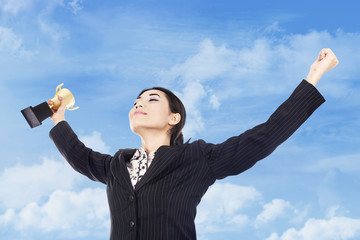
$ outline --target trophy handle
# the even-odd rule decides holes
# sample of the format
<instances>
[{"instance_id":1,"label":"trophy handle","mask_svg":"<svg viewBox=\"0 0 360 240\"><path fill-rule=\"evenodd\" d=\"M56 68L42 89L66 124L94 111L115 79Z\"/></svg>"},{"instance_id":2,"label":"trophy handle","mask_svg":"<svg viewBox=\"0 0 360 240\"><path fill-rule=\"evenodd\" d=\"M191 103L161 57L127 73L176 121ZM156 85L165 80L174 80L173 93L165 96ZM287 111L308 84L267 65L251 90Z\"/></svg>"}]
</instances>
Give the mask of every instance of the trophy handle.
<instances>
[{"instance_id":1,"label":"trophy handle","mask_svg":"<svg viewBox=\"0 0 360 240\"><path fill-rule=\"evenodd\" d=\"M67 107L66 109L72 111L78 109L80 107L76 107L70 106L71 107Z\"/></svg>"},{"instance_id":2,"label":"trophy handle","mask_svg":"<svg viewBox=\"0 0 360 240\"><path fill-rule=\"evenodd\" d=\"M60 91L62 86L63 86L64 83L61 84L56 87L56 91L55 95Z\"/></svg>"}]
</instances>

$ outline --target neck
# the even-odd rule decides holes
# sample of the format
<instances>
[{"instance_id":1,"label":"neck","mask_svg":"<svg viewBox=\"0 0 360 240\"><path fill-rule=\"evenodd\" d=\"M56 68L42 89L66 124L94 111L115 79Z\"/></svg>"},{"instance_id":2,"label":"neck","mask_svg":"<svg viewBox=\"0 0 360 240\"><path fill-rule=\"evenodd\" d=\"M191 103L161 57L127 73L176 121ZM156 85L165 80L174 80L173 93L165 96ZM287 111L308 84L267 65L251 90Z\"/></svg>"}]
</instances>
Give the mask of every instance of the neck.
<instances>
[{"instance_id":1,"label":"neck","mask_svg":"<svg viewBox=\"0 0 360 240\"><path fill-rule=\"evenodd\" d=\"M170 146L170 136L166 133L160 133L148 132L145 134L140 135L142 143L142 147L146 152L148 154L156 150L160 147L165 145L166 146Z\"/></svg>"}]
</instances>

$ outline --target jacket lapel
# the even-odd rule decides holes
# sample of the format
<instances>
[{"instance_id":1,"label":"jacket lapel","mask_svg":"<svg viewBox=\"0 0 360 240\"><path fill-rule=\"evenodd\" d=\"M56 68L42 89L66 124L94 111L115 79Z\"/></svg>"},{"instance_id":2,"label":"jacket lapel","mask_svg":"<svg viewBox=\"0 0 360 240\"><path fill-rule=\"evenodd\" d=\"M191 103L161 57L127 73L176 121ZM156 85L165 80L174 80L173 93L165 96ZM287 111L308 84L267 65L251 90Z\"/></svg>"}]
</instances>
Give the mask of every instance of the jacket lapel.
<instances>
[{"instance_id":1,"label":"jacket lapel","mask_svg":"<svg viewBox=\"0 0 360 240\"><path fill-rule=\"evenodd\" d=\"M157 176L166 169L167 169L169 165L178 159L181 154L181 153L185 148L187 144L183 144L185 145L177 146L162 146L158 149L152 162L150 166L140 181L136 184L135 189L135 191L137 191L145 185L151 180Z\"/></svg>"},{"instance_id":2,"label":"jacket lapel","mask_svg":"<svg viewBox=\"0 0 360 240\"><path fill-rule=\"evenodd\" d=\"M158 149L152 162L150 166L140 181L136 184L135 191L139 190L151 180L162 172L166 170L170 164L177 160L188 144L184 144L179 146L162 146ZM115 179L120 185L125 186L133 191L133 187L130 178L130 176L125 162L129 162L137 149L124 149L118 151L114 156L114 160L111 165L110 169Z\"/></svg>"},{"instance_id":3,"label":"jacket lapel","mask_svg":"<svg viewBox=\"0 0 360 240\"><path fill-rule=\"evenodd\" d=\"M114 155L114 159L110 167L110 171L111 171L115 179L119 184L127 187L128 188L133 189L130 178L128 170L126 164L126 162L130 161L131 157L135 154L136 149L123 149L125 150L120 150Z\"/></svg>"}]
</instances>

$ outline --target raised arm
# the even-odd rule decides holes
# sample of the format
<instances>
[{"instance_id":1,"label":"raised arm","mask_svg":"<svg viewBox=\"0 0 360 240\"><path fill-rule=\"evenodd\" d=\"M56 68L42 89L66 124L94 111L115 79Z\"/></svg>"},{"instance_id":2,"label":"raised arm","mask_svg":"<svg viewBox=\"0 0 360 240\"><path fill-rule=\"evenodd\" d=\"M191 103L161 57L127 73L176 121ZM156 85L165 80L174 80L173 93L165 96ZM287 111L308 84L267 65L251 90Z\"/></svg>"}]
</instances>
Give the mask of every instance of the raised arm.
<instances>
[{"instance_id":1,"label":"raised arm","mask_svg":"<svg viewBox=\"0 0 360 240\"><path fill-rule=\"evenodd\" d=\"M323 49L320 53L318 58L311 67L308 79L302 81L287 100L279 106L267 121L249 130L238 136L233 137L220 144L202 144L202 147L207 157L209 165L216 178L219 179L232 175L238 174L250 168L258 161L266 157L274 151L277 147L291 136L310 116L325 100L315 87L314 87L322 75L328 70L337 65L338 61L330 49Z\"/></svg>"},{"instance_id":2,"label":"raised arm","mask_svg":"<svg viewBox=\"0 0 360 240\"><path fill-rule=\"evenodd\" d=\"M106 154L102 154L95 151L87 147L79 140L77 136L69 125L65 120L64 113L65 115L65 109L66 107L65 102L59 95L59 99L61 102L59 109L55 112L51 118L56 126L50 130L50 137L55 144L59 151L74 169L84 175L95 181L98 181L106 184L107 180L107 176L109 167L112 156ZM48 104L51 104L50 100Z\"/></svg>"}]
</instances>

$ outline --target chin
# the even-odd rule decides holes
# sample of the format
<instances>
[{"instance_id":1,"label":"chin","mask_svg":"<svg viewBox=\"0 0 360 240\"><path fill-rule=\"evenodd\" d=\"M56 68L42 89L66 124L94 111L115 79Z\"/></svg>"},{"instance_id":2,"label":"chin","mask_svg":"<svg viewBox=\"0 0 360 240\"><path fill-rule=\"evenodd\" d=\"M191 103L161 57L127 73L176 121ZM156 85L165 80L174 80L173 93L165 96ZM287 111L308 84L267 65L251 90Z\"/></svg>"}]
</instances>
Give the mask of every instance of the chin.
<instances>
[{"instance_id":1,"label":"chin","mask_svg":"<svg viewBox=\"0 0 360 240\"><path fill-rule=\"evenodd\" d=\"M130 124L130 128L132 132L136 134L137 132L137 127Z\"/></svg>"},{"instance_id":2,"label":"chin","mask_svg":"<svg viewBox=\"0 0 360 240\"><path fill-rule=\"evenodd\" d=\"M132 132L138 135L147 128L144 127L144 126L137 124L132 124L131 126L130 124L130 128Z\"/></svg>"}]
</instances>

